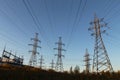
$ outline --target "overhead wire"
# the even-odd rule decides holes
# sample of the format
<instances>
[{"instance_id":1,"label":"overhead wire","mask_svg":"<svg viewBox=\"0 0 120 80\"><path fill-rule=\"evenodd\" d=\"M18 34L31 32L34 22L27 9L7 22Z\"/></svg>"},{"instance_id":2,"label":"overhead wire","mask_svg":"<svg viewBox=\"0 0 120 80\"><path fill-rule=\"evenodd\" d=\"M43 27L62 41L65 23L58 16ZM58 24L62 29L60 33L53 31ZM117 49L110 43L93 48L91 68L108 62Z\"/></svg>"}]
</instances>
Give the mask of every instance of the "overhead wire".
<instances>
[{"instance_id":1,"label":"overhead wire","mask_svg":"<svg viewBox=\"0 0 120 80\"><path fill-rule=\"evenodd\" d=\"M52 20L50 16L48 7L46 1L47 0L44 0L45 7L47 12L49 22L51 31L54 36L55 36L55 33L53 27Z\"/></svg>"},{"instance_id":2,"label":"overhead wire","mask_svg":"<svg viewBox=\"0 0 120 80\"><path fill-rule=\"evenodd\" d=\"M116 1L111 1L111 3L107 6L105 10L104 15L103 17L106 18L109 16L110 16L111 12L115 9L117 9L115 8L119 5L117 1L117 4Z\"/></svg>"},{"instance_id":3,"label":"overhead wire","mask_svg":"<svg viewBox=\"0 0 120 80\"><path fill-rule=\"evenodd\" d=\"M28 12L32 18L33 21L37 28L36 30L37 32L37 29L40 30L40 28L35 18L35 17L29 8L26 2L24 1L26 0L23 0L23 2ZM41 32L40 31L40 33L41 33Z\"/></svg>"},{"instance_id":4,"label":"overhead wire","mask_svg":"<svg viewBox=\"0 0 120 80\"><path fill-rule=\"evenodd\" d=\"M17 28L22 34L25 34L23 36L27 37L28 36L28 33L22 29L21 26L20 26L15 23L17 27L14 27ZM6 2L7 5L11 10L17 18L18 17L18 18L22 22L22 24L24 24L25 27L25 25L21 19L21 18L17 16L14 10L9 4L11 3L8 3L8 1ZM8 16L10 18L10 17ZM11 20L13 20L11 19ZM12 22L13 22L13 21Z\"/></svg>"},{"instance_id":5,"label":"overhead wire","mask_svg":"<svg viewBox=\"0 0 120 80\"><path fill-rule=\"evenodd\" d=\"M117 17L117 18L120 17L119 15L120 13L120 9L119 9L115 11L114 12L114 13L110 15L110 17L105 20L110 21Z\"/></svg>"},{"instance_id":6,"label":"overhead wire","mask_svg":"<svg viewBox=\"0 0 120 80\"><path fill-rule=\"evenodd\" d=\"M71 42L72 37L75 27L76 22L78 18L79 13L82 2L82 0L80 0L78 6L77 10L73 24L72 28L71 29L70 36L68 37L68 41L67 48L68 48Z\"/></svg>"},{"instance_id":7,"label":"overhead wire","mask_svg":"<svg viewBox=\"0 0 120 80\"><path fill-rule=\"evenodd\" d=\"M26 37L28 35L25 33L26 32L22 30L18 24L14 22L12 18L4 11L1 9L0 8L0 12L5 15L8 19L15 27L15 28L23 34L25 35L22 35Z\"/></svg>"},{"instance_id":8,"label":"overhead wire","mask_svg":"<svg viewBox=\"0 0 120 80\"><path fill-rule=\"evenodd\" d=\"M115 36L112 35L108 35L108 38L103 41L107 41L108 44L111 44L113 46L114 45L114 47L118 48L120 44L119 42L120 39L117 39ZM108 39L109 38L109 39Z\"/></svg>"},{"instance_id":9,"label":"overhead wire","mask_svg":"<svg viewBox=\"0 0 120 80\"><path fill-rule=\"evenodd\" d=\"M13 39L10 37L2 33L0 33L0 34L2 37L2 38L5 42L5 43L11 43L12 46L15 46L21 49L22 48L24 50L23 46L26 46L24 45L21 43L20 43L14 39ZM6 42L5 38L4 40L5 37L7 39L7 42ZM17 46L20 45L19 47ZM20 48L20 46L21 46L21 47ZM4 37L4 38L3 38L3 37Z\"/></svg>"},{"instance_id":10,"label":"overhead wire","mask_svg":"<svg viewBox=\"0 0 120 80\"><path fill-rule=\"evenodd\" d=\"M43 36L45 33L44 30L40 22L39 21L35 14L33 14L34 12L28 0L27 0L27 3L25 2L25 0L23 0L23 2L29 13L31 16L36 26L37 26L38 29L42 38L45 40L49 48L51 48L50 45L48 44L48 39L45 39L45 36ZM42 31L43 31L43 34ZM27 4L28 3L28 5ZM29 7L28 6L29 5ZM29 8L30 7L30 8ZM30 10L31 9L31 10Z\"/></svg>"},{"instance_id":11,"label":"overhead wire","mask_svg":"<svg viewBox=\"0 0 120 80\"><path fill-rule=\"evenodd\" d=\"M103 10L104 14L103 18L104 16L105 18L106 14L110 14L111 13L107 13L110 11L111 7L111 6L113 2L112 0L108 1L108 2L104 8L104 12Z\"/></svg>"},{"instance_id":12,"label":"overhead wire","mask_svg":"<svg viewBox=\"0 0 120 80\"><path fill-rule=\"evenodd\" d=\"M109 8L112 2L111 1L113 0L105 0L103 6L100 7L99 12L102 12L100 13L101 15L103 11L103 15L105 15L105 13Z\"/></svg>"},{"instance_id":13,"label":"overhead wire","mask_svg":"<svg viewBox=\"0 0 120 80\"><path fill-rule=\"evenodd\" d=\"M87 5L87 0L85 0L85 2L82 8L82 10L78 21L77 25L80 23L83 16L83 14Z\"/></svg>"},{"instance_id":14,"label":"overhead wire","mask_svg":"<svg viewBox=\"0 0 120 80\"><path fill-rule=\"evenodd\" d=\"M75 20L75 22L73 24L72 30L70 35L67 47L69 47L70 43L72 39L72 36L73 34L75 30L76 32L77 26L80 21L82 17L87 4L87 0L85 0L85 4L84 2L83 6L81 10L80 17L78 16L79 14L80 8L82 5L82 0L80 0L79 7L77 12L76 19L77 19L78 17L78 22L77 24L77 20Z\"/></svg>"},{"instance_id":15,"label":"overhead wire","mask_svg":"<svg viewBox=\"0 0 120 80\"><path fill-rule=\"evenodd\" d=\"M117 14L118 16L120 12L119 8L117 10L118 5L119 6L119 2L112 0L108 1L110 0L107 1L110 3L105 4L108 6L103 10L105 10L104 14L105 12L104 18L108 18L106 20L110 22L110 20L111 20L117 16ZM113 12L112 13L113 10L115 11ZM115 36L111 36L113 37ZM118 0L118 1L119 1L120 0ZM116 12L115 10L116 9ZM116 14L115 15L115 13L116 13ZM112 39L113 39L114 38L112 38Z\"/></svg>"},{"instance_id":16,"label":"overhead wire","mask_svg":"<svg viewBox=\"0 0 120 80\"><path fill-rule=\"evenodd\" d=\"M0 12L4 14L9 20L12 24L16 26L18 30L24 34L25 37L25 35L24 31L23 31L17 27L20 27L15 23L13 21L8 15L9 14L7 14L2 10L0 8ZM19 43L21 46L22 41L21 43ZM17 43L19 42L17 41L16 41ZM25 45L24 44L24 46L25 46Z\"/></svg>"},{"instance_id":17,"label":"overhead wire","mask_svg":"<svg viewBox=\"0 0 120 80\"><path fill-rule=\"evenodd\" d=\"M52 36L56 37L57 35L55 33L52 22L51 20L52 20L50 16L49 11L46 0L44 0L45 7L47 12L49 22L52 35ZM50 51L52 48L49 46ZM52 49L53 52L54 54L54 51ZM50 41L50 43L51 43L51 42ZM47 44L48 46L48 43Z\"/></svg>"}]
</instances>

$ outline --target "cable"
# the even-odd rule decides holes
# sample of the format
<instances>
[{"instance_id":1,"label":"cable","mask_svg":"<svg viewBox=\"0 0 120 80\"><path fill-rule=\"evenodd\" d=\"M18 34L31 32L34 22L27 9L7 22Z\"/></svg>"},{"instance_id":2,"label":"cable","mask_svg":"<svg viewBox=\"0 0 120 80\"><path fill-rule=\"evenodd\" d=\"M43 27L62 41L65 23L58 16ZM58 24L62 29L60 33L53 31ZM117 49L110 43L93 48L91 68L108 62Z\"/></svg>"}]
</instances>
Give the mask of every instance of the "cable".
<instances>
[{"instance_id":1,"label":"cable","mask_svg":"<svg viewBox=\"0 0 120 80\"><path fill-rule=\"evenodd\" d=\"M34 16L31 11L28 7L25 1L26 0L23 0L23 2L28 12L32 18L33 21L36 26L37 26L38 30L40 30L39 25L38 25ZM37 32L37 29L36 30ZM41 32L40 31L40 33L41 33Z\"/></svg>"},{"instance_id":2,"label":"cable","mask_svg":"<svg viewBox=\"0 0 120 80\"><path fill-rule=\"evenodd\" d=\"M32 13L35 12L32 10L32 8L28 0L27 0L27 3L28 3L29 7L27 6L26 2L23 0L23 2L28 11L32 18L35 24L37 27L41 35L45 41L46 41L49 48L51 48L50 45L48 44L48 39L45 39L42 33L42 31L44 31L37 17L35 16L35 14ZM29 8L30 7L30 9ZM31 10L30 9L31 9ZM40 28L41 28L41 29ZM42 30L42 31L41 30ZM45 32L44 33L45 33Z\"/></svg>"},{"instance_id":3,"label":"cable","mask_svg":"<svg viewBox=\"0 0 120 80\"><path fill-rule=\"evenodd\" d=\"M13 44L17 46L19 44L20 45L22 46L20 48L24 49L23 46L26 46L22 44L8 36L4 35L6 34L0 33L0 35L7 39L7 41L13 45ZM17 42L18 44L16 44ZM2 37L2 39L3 39L3 38Z\"/></svg>"},{"instance_id":4,"label":"cable","mask_svg":"<svg viewBox=\"0 0 120 80\"><path fill-rule=\"evenodd\" d=\"M87 0L86 0L81 12L82 12L80 15L78 22L78 25L79 23L82 18L84 12L87 4Z\"/></svg>"},{"instance_id":5,"label":"cable","mask_svg":"<svg viewBox=\"0 0 120 80\"><path fill-rule=\"evenodd\" d=\"M0 10L0 12L4 14L9 20L12 24L16 26L19 31L24 34L25 38L26 37L24 31L23 32L20 28L19 30L19 26L15 23L12 21L12 20L4 11ZM14 41L13 39L12 41ZM13 36L14 36L14 35L13 34ZM15 39L16 39L16 38L15 37ZM15 40L15 42L16 42L16 41ZM18 42L17 41L17 43L18 43ZM21 43L20 44L21 46Z\"/></svg>"},{"instance_id":6,"label":"cable","mask_svg":"<svg viewBox=\"0 0 120 80\"><path fill-rule=\"evenodd\" d=\"M105 10L106 13L104 13L105 14L104 17L107 17L108 15L111 14L111 11L113 11L113 9L114 9L120 4L117 3L115 4L115 1L113 2L111 1L111 4L110 3L106 10ZM112 5L113 4L113 5ZM118 4L118 5L117 4ZM111 6L110 6L111 5Z\"/></svg>"},{"instance_id":7,"label":"cable","mask_svg":"<svg viewBox=\"0 0 120 80\"><path fill-rule=\"evenodd\" d=\"M79 13L82 2L82 0L80 0L78 8L76 14L75 19L73 23L72 29L70 33L69 40L67 45L67 49L69 45L70 45L73 33L75 28L75 24L77 20Z\"/></svg>"},{"instance_id":8,"label":"cable","mask_svg":"<svg viewBox=\"0 0 120 80\"><path fill-rule=\"evenodd\" d=\"M120 12L120 10L116 10L113 14L110 14L112 15L108 18L106 19L109 21L119 16Z\"/></svg>"},{"instance_id":9,"label":"cable","mask_svg":"<svg viewBox=\"0 0 120 80\"><path fill-rule=\"evenodd\" d=\"M71 33L69 39L67 47L68 48L70 44L71 38L72 40L72 36L74 32L75 30L76 32L77 26L75 26L75 23L77 22L74 22ZM87 0L86 0L82 8L81 15L80 13L79 21L78 21L79 23L81 19L85 9L87 4ZM82 0L81 2L80 0L79 7L78 10L80 10L79 9L81 6L80 5L82 4ZM77 11L78 12L77 15L79 13L79 11ZM79 16L77 16L77 17L78 17Z\"/></svg>"},{"instance_id":10,"label":"cable","mask_svg":"<svg viewBox=\"0 0 120 80\"><path fill-rule=\"evenodd\" d=\"M51 18L49 14L48 8L47 5L46 0L44 0L45 7L47 12L49 22L51 31L54 36L55 34L55 32L54 32L52 23Z\"/></svg>"},{"instance_id":11,"label":"cable","mask_svg":"<svg viewBox=\"0 0 120 80\"><path fill-rule=\"evenodd\" d=\"M8 16L8 14L4 12L4 11L0 9L0 12L4 14L13 25L17 27L14 27L23 34L25 35L22 35L26 37L27 34L19 27L21 26L19 26L12 20L10 16Z\"/></svg>"}]
</instances>

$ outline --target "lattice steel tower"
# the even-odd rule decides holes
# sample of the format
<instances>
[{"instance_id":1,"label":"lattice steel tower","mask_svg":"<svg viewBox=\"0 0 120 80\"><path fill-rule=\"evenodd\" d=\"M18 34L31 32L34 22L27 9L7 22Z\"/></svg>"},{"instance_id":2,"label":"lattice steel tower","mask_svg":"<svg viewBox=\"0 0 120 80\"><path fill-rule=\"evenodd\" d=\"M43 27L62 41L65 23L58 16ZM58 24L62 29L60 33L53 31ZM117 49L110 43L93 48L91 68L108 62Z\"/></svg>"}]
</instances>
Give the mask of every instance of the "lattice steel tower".
<instances>
[{"instance_id":1,"label":"lattice steel tower","mask_svg":"<svg viewBox=\"0 0 120 80\"><path fill-rule=\"evenodd\" d=\"M84 57L85 59L84 60L86 69L85 72L88 73L90 72L90 59L91 61L90 56L87 49L86 48L86 52Z\"/></svg>"},{"instance_id":2,"label":"lattice steel tower","mask_svg":"<svg viewBox=\"0 0 120 80\"><path fill-rule=\"evenodd\" d=\"M40 60L40 67L42 70L43 67L43 63L44 65L43 61L44 61L42 54L39 60Z\"/></svg>"},{"instance_id":3,"label":"lattice steel tower","mask_svg":"<svg viewBox=\"0 0 120 80\"><path fill-rule=\"evenodd\" d=\"M94 21L89 24L93 25L92 24L95 26L89 28L88 30L90 30L94 33L90 34L95 37L95 45L94 50L93 63L93 67L92 68L93 72L97 72L97 73L102 71L106 71L104 72L108 71L112 72L113 70L110 60L108 56L107 51L104 44L102 37L102 35L101 34L106 32L106 29L110 28L106 25L108 24L103 21L104 19L105 18L99 19L97 18L95 14Z\"/></svg>"},{"instance_id":4,"label":"lattice steel tower","mask_svg":"<svg viewBox=\"0 0 120 80\"><path fill-rule=\"evenodd\" d=\"M58 71L62 72L63 70L63 69L62 57L64 57L64 55L62 55L62 51L67 51L61 47L66 44L62 43L61 37L59 37L59 41L54 44L58 44L58 47L53 49L58 50L58 54L55 54L56 57L57 55L57 60L55 70Z\"/></svg>"},{"instance_id":5,"label":"lattice steel tower","mask_svg":"<svg viewBox=\"0 0 120 80\"><path fill-rule=\"evenodd\" d=\"M51 65L50 67L53 71L54 67L54 63L55 65L54 60L51 60L53 61L50 63Z\"/></svg>"},{"instance_id":6,"label":"lattice steel tower","mask_svg":"<svg viewBox=\"0 0 120 80\"><path fill-rule=\"evenodd\" d=\"M33 67L37 66L37 54L40 54L37 52L37 48L41 48L42 47L38 46L38 42L42 42L38 39L38 33L36 33L35 38L31 38L32 41L33 39L34 43L33 44L29 44L27 45L33 46L33 50L32 51L28 51L32 53L31 57L29 61L29 65L31 66L35 66Z\"/></svg>"}]
</instances>

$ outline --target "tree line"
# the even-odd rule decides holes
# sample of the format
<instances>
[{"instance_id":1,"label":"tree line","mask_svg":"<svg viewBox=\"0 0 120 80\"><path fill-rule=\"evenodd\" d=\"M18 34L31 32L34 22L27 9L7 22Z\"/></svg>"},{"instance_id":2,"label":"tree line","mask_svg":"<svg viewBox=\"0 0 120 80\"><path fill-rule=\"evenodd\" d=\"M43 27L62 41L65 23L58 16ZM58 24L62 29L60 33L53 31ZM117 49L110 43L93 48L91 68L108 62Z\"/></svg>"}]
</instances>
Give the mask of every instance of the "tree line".
<instances>
[{"instance_id":1,"label":"tree line","mask_svg":"<svg viewBox=\"0 0 120 80\"><path fill-rule=\"evenodd\" d=\"M71 67L70 70L71 71L57 72L51 69L47 70L39 69L41 68L36 68L28 66L19 66L15 65L17 66L13 65L15 66L9 65L0 65L0 80L120 80L120 71L116 72L111 72L107 71L109 72L92 73L86 73L83 71L84 72L79 72L79 68L77 66L73 71Z\"/></svg>"}]
</instances>

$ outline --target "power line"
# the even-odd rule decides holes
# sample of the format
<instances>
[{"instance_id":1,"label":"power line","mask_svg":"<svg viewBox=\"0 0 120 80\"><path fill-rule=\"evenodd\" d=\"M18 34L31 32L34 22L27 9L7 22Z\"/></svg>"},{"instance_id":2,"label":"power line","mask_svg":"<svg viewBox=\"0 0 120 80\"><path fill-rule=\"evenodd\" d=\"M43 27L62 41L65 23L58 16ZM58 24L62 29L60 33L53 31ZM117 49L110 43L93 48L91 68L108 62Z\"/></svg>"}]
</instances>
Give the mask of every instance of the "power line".
<instances>
[{"instance_id":1,"label":"power line","mask_svg":"<svg viewBox=\"0 0 120 80\"><path fill-rule=\"evenodd\" d=\"M111 14L111 10L112 12L114 8L115 10L116 8L119 4L119 2L113 1L111 1L111 2L107 7L105 10L106 13L103 13L106 15L103 16L104 18Z\"/></svg>"},{"instance_id":2,"label":"power line","mask_svg":"<svg viewBox=\"0 0 120 80\"><path fill-rule=\"evenodd\" d=\"M75 30L75 24L77 20L80 10L81 4L82 4L82 0L80 0L77 10L73 24L72 28L71 29L70 36L67 38L69 38L67 46L67 49L70 44L72 37L73 34Z\"/></svg>"},{"instance_id":3,"label":"power line","mask_svg":"<svg viewBox=\"0 0 120 80\"><path fill-rule=\"evenodd\" d=\"M55 33L53 29L52 20L50 16L48 7L47 6L46 0L44 0L45 7L47 12L49 22L51 31L54 36L55 34Z\"/></svg>"},{"instance_id":4,"label":"power line","mask_svg":"<svg viewBox=\"0 0 120 80\"><path fill-rule=\"evenodd\" d=\"M40 30L39 26L35 18L35 14L34 16L33 14L29 8L26 2L24 1L26 0L23 0L23 2L26 8L33 20L33 21L37 28L36 30L37 32L37 29ZM29 6L30 6L30 5L29 4ZM40 31L40 33L41 33L41 32Z\"/></svg>"},{"instance_id":5,"label":"power line","mask_svg":"<svg viewBox=\"0 0 120 80\"><path fill-rule=\"evenodd\" d=\"M82 18L84 12L87 5L87 0L85 0L85 2L82 9L78 22L79 24L80 22L80 21Z\"/></svg>"},{"instance_id":6,"label":"power line","mask_svg":"<svg viewBox=\"0 0 120 80\"><path fill-rule=\"evenodd\" d=\"M43 28L41 25L37 17L36 18L35 14L33 14L33 11L31 6L28 0L27 0L27 3L28 3L29 7L27 5L25 1L25 0L23 0L23 2L30 15L30 14L41 35L45 41L46 41L49 48L51 49L50 45L48 44L48 39L46 39L44 38L45 36L43 35L42 31L44 31ZM30 9L29 8L30 7ZM40 29L40 28L42 28ZM44 33L46 33L44 32ZM30 9L31 9L31 10Z\"/></svg>"},{"instance_id":7,"label":"power line","mask_svg":"<svg viewBox=\"0 0 120 80\"><path fill-rule=\"evenodd\" d=\"M20 43L19 42L13 39L10 37L2 33L0 33L1 36L2 36L2 39L5 41L5 43L11 43L11 45L16 46L18 47L19 46L20 49L22 48L24 50L23 46L25 46L25 45L23 45L22 43ZM4 38L6 38L5 40ZM7 41L6 40L7 39ZM19 46L19 45L21 45ZM4 37L4 38L3 37ZM18 44L17 44L18 43ZM21 47L20 47L21 46Z\"/></svg>"},{"instance_id":8,"label":"power line","mask_svg":"<svg viewBox=\"0 0 120 80\"><path fill-rule=\"evenodd\" d=\"M13 25L17 27L14 27L23 34L25 35L22 35L26 37L28 35L19 27L21 26L19 26L13 21L9 15L2 10L0 10L0 12L4 14Z\"/></svg>"},{"instance_id":9,"label":"power line","mask_svg":"<svg viewBox=\"0 0 120 80\"><path fill-rule=\"evenodd\" d=\"M77 23L78 25L77 20L75 20L75 22L73 24L72 30L70 34L69 40L67 45L67 49L68 48L72 39L72 37L75 30L76 32L77 27L78 26L74 24ZM79 23L82 17L87 4L87 0L85 0L85 2L82 8L82 10L78 21ZM80 8L82 4L82 0L80 0L79 7L77 12L76 19L78 17Z\"/></svg>"},{"instance_id":10,"label":"power line","mask_svg":"<svg viewBox=\"0 0 120 80\"><path fill-rule=\"evenodd\" d=\"M17 15L16 14L17 13L13 10L15 9L10 6L10 4L9 6L10 2L8 4L8 1L6 1L7 6L9 7L14 14L15 16L16 15L17 19L19 19L22 23L23 24L25 25L21 19L20 17L17 16L19 15ZM25 37L29 36L28 35L26 31L25 31L19 26L15 23L16 25L14 26L18 26L14 28L16 28L23 34L24 34ZM10 22L12 20L11 18ZM14 23L14 21L11 22ZM9 15L8 17L10 18ZM7 11L7 13L8 13L8 12Z\"/></svg>"}]
</instances>

